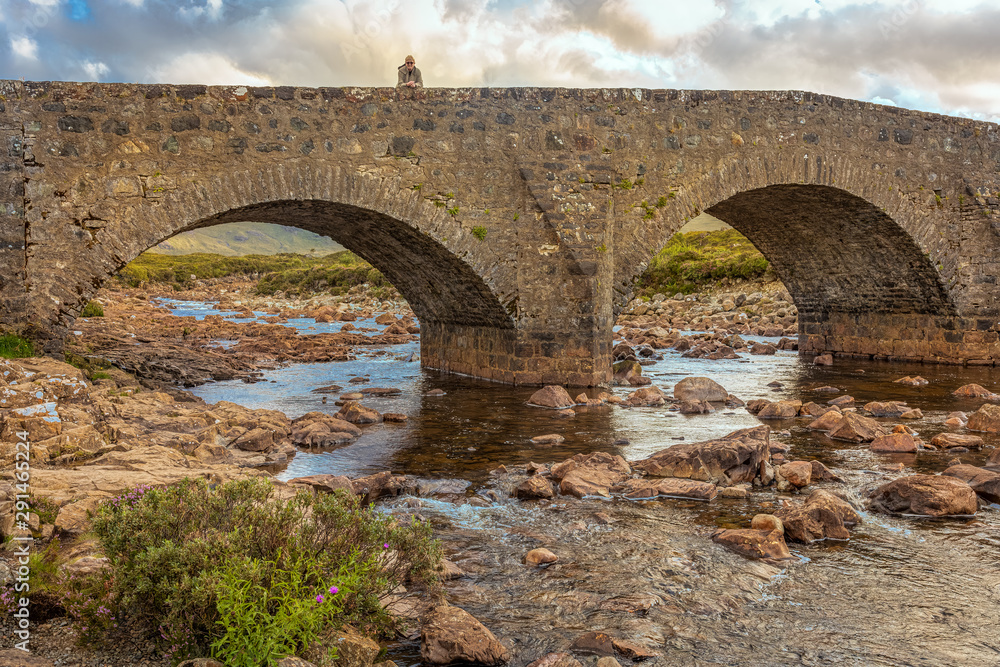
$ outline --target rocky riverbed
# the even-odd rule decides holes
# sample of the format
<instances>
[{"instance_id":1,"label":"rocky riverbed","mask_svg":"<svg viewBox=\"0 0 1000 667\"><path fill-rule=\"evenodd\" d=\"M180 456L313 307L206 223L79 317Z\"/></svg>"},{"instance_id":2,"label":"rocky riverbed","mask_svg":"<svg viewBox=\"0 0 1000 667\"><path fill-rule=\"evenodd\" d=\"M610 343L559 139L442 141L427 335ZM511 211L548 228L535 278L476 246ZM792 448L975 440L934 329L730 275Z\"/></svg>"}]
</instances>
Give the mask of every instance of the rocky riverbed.
<instances>
[{"instance_id":1,"label":"rocky riverbed","mask_svg":"<svg viewBox=\"0 0 1000 667\"><path fill-rule=\"evenodd\" d=\"M221 481L244 475L271 475L287 490L345 488L390 511L429 520L446 547L445 606L403 590L392 603L393 613L412 619L410 634L389 647L396 664L438 664L454 660L542 667L629 664L993 664L1000 572L994 555L1000 533L1000 405L992 370L842 362L827 367L794 356L794 310L776 289L635 302L621 321L615 352L618 386L571 395L556 386L537 393L416 371L390 360L393 348L412 344L419 326L403 308L381 314L370 303L246 302L215 285L216 308L250 317L178 317L137 292L101 294L106 316L79 323L71 352L93 365L88 371L45 358L0 363L0 455L8 472L16 452L14 432L28 432L32 446L32 489L46 510L34 513L29 530L42 543L59 536L64 569L100 567L101 555L86 534L88 514L100 501L136 484L165 484L189 475ZM53 664L162 664L148 642L86 653L72 646L73 633L51 601L34 643ZM309 334L279 321L304 315L345 324L382 317L376 331ZM317 369L292 401L254 400L297 369ZM341 349L346 361L318 364L312 353ZM175 384L196 385L210 378L225 380L184 391ZM14 490L4 484L0 494L7 510ZM159 295L183 300L210 295L206 293ZM102 357L134 371L100 367Z\"/></svg>"}]
</instances>

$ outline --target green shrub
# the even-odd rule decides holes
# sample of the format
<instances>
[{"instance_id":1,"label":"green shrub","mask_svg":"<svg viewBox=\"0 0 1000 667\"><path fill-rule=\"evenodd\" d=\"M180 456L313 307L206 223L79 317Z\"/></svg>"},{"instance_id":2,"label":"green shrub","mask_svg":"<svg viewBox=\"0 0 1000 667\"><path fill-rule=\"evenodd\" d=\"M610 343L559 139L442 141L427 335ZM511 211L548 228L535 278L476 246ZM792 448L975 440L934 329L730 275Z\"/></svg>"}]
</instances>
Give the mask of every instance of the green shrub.
<instances>
[{"instance_id":1,"label":"green shrub","mask_svg":"<svg viewBox=\"0 0 1000 667\"><path fill-rule=\"evenodd\" d=\"M104 311L101 303L95 300L90 300L80 313L80 317L86 318L97 317L104 317Z\"/></svg>"},{"instance_id":2,"label":"green shrub","mask_svg":"<svg viewBox=\"0 0 1000 667\"><path fill-rule=\"evenodd\" d=\"M488 232L487 228L483 226L474 226L471 231L474 237L481 241L485 240Z\"/></svg>"},{"instance_id":3,"label":"green shrub","mask_svg":"<svg viewBox=\"0 0 1000 667\"><path fill-rule=\"evenodd\" d=\"M173 660L214 655L233 665L271 665L276 659L303 649L320 631L346 623L373 634L387 634L397 629L382 605L394 589L408 579L433 585L441 547L430 538L430 527L423 523L397 524L391 516L360 505L356 497L343 492L315 496L305 491L286 501L276 497L271 482L260 478L234 481L211 489L205 481L188 479L162 489L140 487L102 504L92 525L111 564L108 576L112 612L158 638Z\"/></svg>"},{"instance_id":4,"label":"green shrub","mask_svg":"<svg viewBox=\"0 0 1000 667\"><path fill-rule=\"evenodd\" d=\"M30 341L12 333L0 334L0 357L10 359L25 358L35 356L34 347Z\"/></svg>"},{"instance_id":5,"label":"green shrub","mask_svg":"<svg viewBox=\"0 0 1000 667\"><path fill-rule=\"evenodd\" d=\"M769 270L769 263L746 238L733 229L675 234L668 243L652 260L646 270L640 277L637 284L637 295L648 297L657 293L690 293L726 278L734 280L751 280L764 278Z\"/></svg>"}]
</instances>

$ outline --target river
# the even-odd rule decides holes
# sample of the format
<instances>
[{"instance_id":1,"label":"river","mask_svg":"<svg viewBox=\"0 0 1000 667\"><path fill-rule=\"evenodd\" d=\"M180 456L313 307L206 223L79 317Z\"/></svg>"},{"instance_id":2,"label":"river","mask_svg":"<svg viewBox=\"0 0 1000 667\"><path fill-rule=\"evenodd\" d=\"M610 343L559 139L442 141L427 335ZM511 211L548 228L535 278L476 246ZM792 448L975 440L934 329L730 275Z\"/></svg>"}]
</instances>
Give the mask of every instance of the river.
<instances>
[{"instance_id":1,"label":"river","mask_svg":"<svg viewBox=\"0 0 1000 667\"><path fill-rule=\"evenodd\" d=\"M282 480L321 472L357 476L388 470L427 479L463 479L471 483L461 502L400 498L386 505L387 512L418 513L432 523L450 558L469 574L446 585L448 600L475 615L512 649L512 665L524 665L551 651L564 650L584 631L604 631L645 645L661 653L663 665L1000 665L1000 508L988 506L971 519L929 520L887 516L865 511L849 542L789 544L797 560L781 568L744 559L711 542L709 535L717 527L747 527L752 515L773 510L789 495L758 489L747 499L718 499L710 503L676 500L639 502L584 500L561 496L551 501L515 501L508 496L515 480L489 473L500 465L561 461L576 453L604 450L634 461L678 442L704 440L761 422L742 408L701 415L681 415L667 408L580 408L572 419L525 404L532 391L419 369L417 344L360 352L357 361L295 365L267 372L260 383L217 382L192 389L201 398L280 410L293 418L313 410L336 412L332 394L327 405L315 388L399 387L399 396L365 399L364 404L383 412L407 413L407 423L371 425L357 441L332 451L302 450L276 474ZM994 369L837 360L833 366L815 366L791 352L729 360L688 359L664 350L664 359L643 369L668 394L677 380L690 375L709 376L738 397L826 401L838 395L814 392L820 386L834 386L863 404L872 400L902 400L923 411L923 418L908 423L928 443L952 410L975 411L983 401L950 396L955 388L973 381L995 391L998 375ZM956 455L936 452L884 455L804 429L809 419L771 420L772 438L790 445L789 459L820 459L845 481L817 485L844 493L861 507L867 489L904 474L941 472ZM389 656L401 666L420 665L419 643L411 637L391 646ZM558 563L537 570L520 564L525 551L544 546L559 555ZM999 439L985 433L987 450L960 454L962 462L980 465ZM556 447L535 448L531 436L559 432L566 440ZM170 304L177 314L212 313L211 304ZM922 375L931 384L917 388L892 383L903 375ZM289 323L306 332L312 325L306 321Z\"/></svg>"}]
</instances>

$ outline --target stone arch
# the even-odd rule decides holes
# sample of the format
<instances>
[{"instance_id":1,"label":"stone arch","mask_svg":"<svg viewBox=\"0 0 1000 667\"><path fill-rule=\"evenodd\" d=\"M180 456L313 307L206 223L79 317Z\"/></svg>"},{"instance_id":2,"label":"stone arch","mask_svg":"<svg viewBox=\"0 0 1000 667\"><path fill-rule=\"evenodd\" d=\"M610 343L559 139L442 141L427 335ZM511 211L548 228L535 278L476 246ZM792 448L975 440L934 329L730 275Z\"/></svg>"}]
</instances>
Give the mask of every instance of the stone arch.
<instances>
[{"instance_id":1,"label":"stone arch","mask_svg":"<svg viewBox=\"0 0 1000 667\"><path fill-rule=\"evenodd\" d=\"M930 214L901 194L891 166L873 174L871 169L862 170L839 156L788 150L786 154L747 160L729 160L708 169L670 200L655 219L632 229L638 243L631 243L632 252L616 257L615 308L616 315L631 296L631 285L661 248L692 217L703 210L723 220L745 235L767 258L795 301L800 313L800 323L823 320L830 314L918 314L953 317L958 311L942 275L948 267L936 266L931 258L937 242L931 225L923 224Z\"/></svg>"},{"instance_id":2,"label":"stone arch","mask_svg":"<svg viewBox=\"0 0 1000 667\"><path fill-rule=\"evenodd\" d=\"M148 178L146 195L154 198L120 209L117 221L100 232L94 252L100 258L89 294L139 254L178 233L228 222L249 221L296 226L334 239L377 267L410 303L420 320L433 326L471 326L510 330L515 327L509 304L516 301L516 279L503 272L504 264L488 244L480 242L446 211L423 199L418 192L400 188L398 179L344 171L339 168L290 162L270 168L216 175L208 182L179 183Z\"/></svg>"}]
</instances>

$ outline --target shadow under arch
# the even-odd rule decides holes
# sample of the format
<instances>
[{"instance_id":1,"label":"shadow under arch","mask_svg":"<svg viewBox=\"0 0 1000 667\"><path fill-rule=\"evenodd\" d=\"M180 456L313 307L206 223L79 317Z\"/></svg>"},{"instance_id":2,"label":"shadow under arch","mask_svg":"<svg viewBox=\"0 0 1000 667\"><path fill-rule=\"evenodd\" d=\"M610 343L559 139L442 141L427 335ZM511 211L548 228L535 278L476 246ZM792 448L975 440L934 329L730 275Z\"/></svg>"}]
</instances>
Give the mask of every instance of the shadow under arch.
<instances>
[{"instance_id":1,"label":"shadow under arch","mask_svg":"<svg viewBox=\"0 0 1000 667\"><path fill-rule=\"evenodd\" d=\"M835 187L823 185L784 184L767 186L738 193L708 208L706 212L729 224L749 239L771 264L775 272L787 288L799 312L800 332L804 323L825 321L832 313L847 315L908 314L954 316L956 308L935 267L907 230L886 213L865 199Z\"/></svg>"},{"instance_id":2,"label":"shadow under arch","mask_svg":"<svg viewBox=\"0 0 1000 667\"><path fill-rule=\"evenodd\" d=\"M179 233L231 222L260 222L295 227L331 238L370 263L381 272L406 299L423 325L442 326L456 325L511 330L515 327L513 319L479 274L468 264L430 236L391 216L354 205L321 200L279 200L248 205L220 213L186 226L157 241L151 247Z\"/></svg>"}]
</instances>

